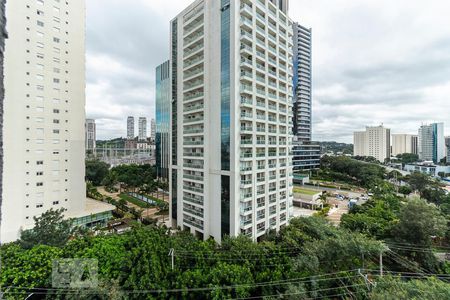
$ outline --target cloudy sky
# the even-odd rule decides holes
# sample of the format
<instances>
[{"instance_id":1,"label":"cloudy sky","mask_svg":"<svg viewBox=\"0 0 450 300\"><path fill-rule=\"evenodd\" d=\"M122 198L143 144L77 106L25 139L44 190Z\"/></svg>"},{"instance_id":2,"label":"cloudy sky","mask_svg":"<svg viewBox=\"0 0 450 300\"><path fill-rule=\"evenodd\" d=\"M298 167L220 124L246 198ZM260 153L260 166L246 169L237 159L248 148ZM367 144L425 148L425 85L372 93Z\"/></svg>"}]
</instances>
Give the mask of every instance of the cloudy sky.
<instances>
[{"instance_id":1,"label":"cloudy sky","mask_svg":"<svg viewBox=\"0 0 450 300\"><path fill-rule=\"evenodd\" d=\"M450 16L450 0L291 0L290 17L304 25L313 28L313 138L319 140L333 140L351 142L353 131L363 129L365 125L378 125L382 123L391 128L394 133L415 133L421 123L437 121L446 122L446 134L450 136ZM154 79L156 66L169 57L169 21L193 0L87 0L87 116L97 119L98 138L103 139L126 135L126 119L127 115L153 117L155 105Z\"/></svg>"}]
</instances>

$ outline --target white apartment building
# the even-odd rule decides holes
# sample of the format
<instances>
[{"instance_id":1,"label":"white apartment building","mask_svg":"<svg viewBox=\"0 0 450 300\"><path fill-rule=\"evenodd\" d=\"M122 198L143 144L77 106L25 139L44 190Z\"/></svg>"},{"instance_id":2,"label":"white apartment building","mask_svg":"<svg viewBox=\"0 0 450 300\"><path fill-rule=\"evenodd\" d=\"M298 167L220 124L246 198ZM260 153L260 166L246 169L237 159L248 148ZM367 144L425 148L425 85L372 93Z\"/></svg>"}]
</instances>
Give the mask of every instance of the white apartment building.
<instances>
[{"instance_id":1,"label":"white apartment building","mask_svg":"<svg viewBox=\"0 0 450 300\"><path fill-rule=\"evenodd\" d=\"M366 132L354 132L354 156L370 156L376 158L379 162L384 162L386 158L390 158L391 151L390 134L390 129L386 128L382 126L366 127Z\"/></svg>"},{"instance_id":2,"label":"white apartment building","mask_svg":"<svg viewBox=\"0 0 450 300\"><path fill-rule=\"evenodd\" d=\"M144 117L140 117L138 121L138 140L141 141L145 141L147 138L147 119Z\"/></svg>"},{"instance_id":3,"label":"white apartment building","mask_svg":"<svg viewBox=\"0 0 450 300\"><path fill-rule=\"evenodd\" d=\"M211 237L220 242L223 236L244 234L256 240L270 229L278 230L287 224L292 211L292 160L291 156L292 126L292 55L292 23L287 15L288 0L197 0L171 21L171 73L172 87L171 146L172 150L170 176L172 225L188 230L205 240Z\"/></svg>"},{"instance_id":4,"label":"white apartment building","mask_svg":"<svg viewBox=\"0 0 450 300\"><path fill-rule=\"evenodd\" d=\"M94 119L86 119L85 126L85 144L86 150L95 150L96 146L96 124Z\"/></svg>"},{"instance_id":5,"label":"white apartment building","mask_svg":"<svg viewBox=\"0 0 450 300\"><path fill-rule=\"evenodd\" d=\"M134 139L135 137L135 126L134 117L132 116L128 116L127 121L127 139Z\"/></svg>"},{"instance_id":6,"label":"white apartment building","mask_svg":"<svg viewBox=\"0 0 450 300\"><path fill-rule=\"evenodd\" d=\"M407 153L418 154L418 150L417 146L418 140L418 136L416 135L404 134L392 134L392 156L398 156L396 155Z\"/></svg>"},{"instance_id":7,"label":"white apartment building","mask_svg":"<svg viewBox=\"0 0 450 300\"><path fill-rule=\"evenodd\" d=\"M4 158L1 230L0 243L9 242L18 238L20 229L31 228L34 224L33 217L41 214L51 208L58 209L63 207L67 209L66 216L79 215L85 209L85 183L84 179L85 137L85 4L83 0L73 1L45 0L11 0L6 3L7 29L9 37L6 41L4 68L5 75L4 122L3 130Z\"/></svg>"}]
</instances>

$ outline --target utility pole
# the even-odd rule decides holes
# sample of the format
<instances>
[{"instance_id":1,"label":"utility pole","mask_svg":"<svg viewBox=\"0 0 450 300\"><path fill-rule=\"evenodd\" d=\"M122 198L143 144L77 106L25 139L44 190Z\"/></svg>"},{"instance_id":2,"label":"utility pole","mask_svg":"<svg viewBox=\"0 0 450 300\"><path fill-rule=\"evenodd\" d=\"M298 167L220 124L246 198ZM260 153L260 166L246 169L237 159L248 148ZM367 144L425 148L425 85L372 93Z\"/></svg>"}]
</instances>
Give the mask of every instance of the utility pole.
<instances>
[{"instance_id":1,"label":"utility pole","mask_svg":"<svg viewBox=\"0 0 450 300\"><path fill-rule=\"evenodd\" d=\"M383 277L383 253L384 252L380 251L379 259L380 269L380 277Z\"/></svg>"},{"instance_id":2,"label":"utility pole","mask_svg":"<svg viewBox=\"0 0 450 300\"><path fill-rule=\"evenodd\" d=\"M174 250L172 247L169 251L169 255L167 256L171 256L171 269L174 270Z\"/></svg>"}]
</instances>

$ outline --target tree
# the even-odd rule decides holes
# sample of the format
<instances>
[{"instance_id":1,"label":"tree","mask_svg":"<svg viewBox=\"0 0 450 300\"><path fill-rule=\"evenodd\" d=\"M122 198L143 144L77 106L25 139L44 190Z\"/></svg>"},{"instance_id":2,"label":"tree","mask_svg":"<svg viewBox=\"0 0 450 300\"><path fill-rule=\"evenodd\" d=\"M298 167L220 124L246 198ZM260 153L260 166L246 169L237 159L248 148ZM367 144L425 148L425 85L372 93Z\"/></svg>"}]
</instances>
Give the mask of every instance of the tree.
<instances>
[{"instance_id":1,"label":"tree","mask_svg":"<svg viewBox=\"0 0 450 300\"><path fill-rule=\"evenodd\" d=\"M399 193L403 194L405 197L410 194L411 194L412 190L409 186L401 186L399 189Z\"/></svg>"},{"instance_id":2,"label":"tree","mask_svg":"<svg viewBox=\"0 0 450 300\"><path fill-rule=\"evenodd\" d=\"M371 293L369 299L379 300L390 299L408 300L411 299L422 299L433 300L450 299L450 284L435 278L430 278L423 280L413 280L405 281L391 276L387 276L378 280L377 279L377 284Z\"/></svg>"},{"instance_id":3,"label":"tree","mask_svg":"<svg viewBox=\"0 0 450 300\"><path fill-rule=\"evenodd\" d=\"M431 180L429 176L425 174L418 172L413 172L409 177L408 182L413 190L418 190L420 194L421 193L431 184Z\"/></svg>"},{"instance_id":4,"label":"tree","mask_svg":"<svg viewBox=\"0 0 450 300\"><path fill-rule=\"evenodd\" d=\"M409 153L405 153L401 154L398 154L396 157L400 160L403 165L408 164L415 162L416 162L419 160L419 156L417 154Z\"/></svg>"},{"instance_id":5,"label":"tree","mask_svg":"<svg viewBox=\"0 0 450 300\"><path fill-rule=\"evenodd\" d=\"M104 162L97 160L87 160L86 163L86 180L92 182L94 186L99 186L108 174L109 172L110 165Z\"/></svg>"},{"instance_id":6,"label":"tree","mask_svg":"<svg viewBox=\"0 0 450 300\"><path fill-rule=\"evenodd\" d=\"M394 227L393 232L394 240L401 242L405 242L410 244L426 246L430 246L432 242L432 236L443 236L445 232L447 224L447 221L445 217L441 215L439 210L435 205L426 203L424 200L417 198L413 198L404 205L400 210L398 224Z\"/></svg>"},{"instance_id":7,"label":"tree","mask_svg":"<svg viewBox=\"0 0 450 300\"><path fill-rule=\"evenodd\" d=\"M66 244L73 232L71 219L65 219L63 214L66 210L62 207L61 209L55 210L51 209L45 212L40 217L34 217L35 224L33 229L25 230L21 232L19 243L25 248L31 248L36 245L42 244L52 246L61 247Z\"/></svg>"}]
</instances>

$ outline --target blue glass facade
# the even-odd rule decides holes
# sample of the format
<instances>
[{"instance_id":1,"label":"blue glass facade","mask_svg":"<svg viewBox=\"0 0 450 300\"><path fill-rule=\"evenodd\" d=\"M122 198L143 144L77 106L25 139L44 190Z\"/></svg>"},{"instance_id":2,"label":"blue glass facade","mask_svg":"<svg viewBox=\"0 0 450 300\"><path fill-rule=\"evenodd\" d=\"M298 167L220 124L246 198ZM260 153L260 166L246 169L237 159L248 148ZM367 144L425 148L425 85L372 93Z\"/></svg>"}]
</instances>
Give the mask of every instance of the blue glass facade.
<instances>
[{"instance_id":1,"label":"blue glass facade","mask_svg":"<svg viewBox=\"0 0 450 300\"><path fill-rule=\"evenodd\" d=\"M172 165L177 165L177 80L177 69L178 49L177 51L178 43L178 24L176 20L172 22L171 35L172 47L171 62L172 67L171 74L171 83L172 87L171 91L172 111L171 110L172 118L171 122L172 138ZM177 179L176 168L172 173L171 183L172 189L172 197L171 201L172 217L173 219L177 220Z\"/></svg>"},{"instance_id":2,"label":"blue glass facade","mask_svg":"<svg viewBox=\"0 0 450 300\"><path fill-rule=\"evenodd\" d=\"M169 165L170 145L169 141L170 119L170 101L171 97L170 92L170 62L167 61L156 68L156 135L155 139L156 151L156 157L157 177L163 179L167 182L169 178Z\"/></svg>"},{"instance_id":3,"label":"blue glass facade","mask_svg":"<svg viewBox=\"0 0 450 300\"><path fill-rule=\"evenodd\" d=\"M230 7L230 0L222 0L221 19L221 162L222 170L230 171L230 79Z\"/></svg>"},{"instance_id":4,"label":"blue glass facade","mask_svg":"<svg viewBox=\"0 0 450 300\"><path fill-rule=\"evenodd\" d=\"M230 171L230 80L230 32L231 28L230 19L230 0L221 0L221 167L222 171ZM221 236L230 235L230 176L221 175Z\"/></svg>"}]
</instances>

